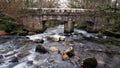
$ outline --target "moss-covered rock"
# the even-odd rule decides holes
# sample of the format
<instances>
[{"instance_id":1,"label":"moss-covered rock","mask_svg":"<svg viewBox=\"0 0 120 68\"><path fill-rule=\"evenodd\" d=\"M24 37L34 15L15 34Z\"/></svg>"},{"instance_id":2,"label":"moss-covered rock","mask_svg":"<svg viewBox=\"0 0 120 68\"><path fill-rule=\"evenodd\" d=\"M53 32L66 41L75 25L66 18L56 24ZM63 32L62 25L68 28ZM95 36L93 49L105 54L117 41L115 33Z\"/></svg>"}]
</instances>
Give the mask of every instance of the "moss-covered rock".
<instances>
[{"instance_id":1,"label":"moss-covered rock","mask_svg":"<svg viewBox=\"0 0 120 68\"><path fill-rule=\"evenodd\" d=\"M96 68L97 64L97 61L95 57L90 57L83 60L83 62L82 67L85 68Z\"/></svg>"},{"instance_id":2,"label":"moss-covered rock","mask_svg":"<svg viewBox=\"0 0 120 68\"><path fill-rule=\"evenodd\" d=\"M40 44L39 43L36 47L35 51L41 53L45 54L46 53L49 51L43 46L45 45Z\"/></svg>"},{"instance_id":3,"label":"moss-covered rock","mask_svg":"<svg viewBox=\"0 0 120 68\"><path fill-rule=\"evenodd\" d=\"M44 43L44 40L42 39L35 39L34 42L37 43Z\"/></svg>"}]
</instances>

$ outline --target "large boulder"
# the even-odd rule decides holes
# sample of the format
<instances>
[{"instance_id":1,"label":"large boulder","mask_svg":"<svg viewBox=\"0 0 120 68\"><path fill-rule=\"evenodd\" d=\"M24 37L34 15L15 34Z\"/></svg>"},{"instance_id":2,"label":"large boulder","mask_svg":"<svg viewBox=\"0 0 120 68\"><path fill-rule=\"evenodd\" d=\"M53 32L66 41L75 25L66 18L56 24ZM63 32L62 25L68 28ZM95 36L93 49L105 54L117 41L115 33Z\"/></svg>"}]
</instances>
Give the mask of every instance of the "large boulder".
<instances>
[{"instance_id":1,"label":"large boulder","mask_svg":"<svg viewBox=\"0 0 120 68\"><path fill-rule=\"evenodd\" d=\"M47 38L51 40L56 42L59 41L64 41L65 40L65 36L55 35L50 35L52 36L47 36Z\"/></svg>"},{"instance_id":2,"label":"large boulder","mask_svg":"<svg viewBox=\"0 0 120 68\"><path fill-rule=\"evenodd\" d=\"M97 61L95 57L90 57L85 59L84 59L82 64L81 67L84 68L96 68L97 64Z\"/></svg>"},{"instance_id":3,"label":"large boulder","mask_svg":"<svg viewBox=\"0 0 120 68\"><path fill-rule=\"evenodd\" d=\"M45 54L46 53L49 51L43 46L45 45L40 44L39 43L36 47L35 51L41 53Z\"/></svg>"}]
</instances>

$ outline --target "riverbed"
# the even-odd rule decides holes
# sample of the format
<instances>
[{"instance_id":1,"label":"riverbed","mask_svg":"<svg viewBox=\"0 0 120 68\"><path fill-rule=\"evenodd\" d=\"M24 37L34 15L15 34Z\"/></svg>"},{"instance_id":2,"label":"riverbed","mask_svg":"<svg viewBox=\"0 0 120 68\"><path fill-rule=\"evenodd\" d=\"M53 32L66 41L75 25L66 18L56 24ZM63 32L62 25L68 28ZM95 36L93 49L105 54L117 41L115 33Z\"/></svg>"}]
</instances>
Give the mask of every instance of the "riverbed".
<instances>
[{"instance_id":1,"label":"riverbed","mask_svg":"<svg viewBox=\"0 0 120 68\"><path fill-rule=\"evenodd\" d=\"M88 57L95 57L97 60L98 64L96 68L120 68L120 47L112 45L105 43L107 44L102 44L94 42L88 40L87 41L85 37L92 37L99 38L95 36L97 34L91 33L87 33L86 31L82 30L74 29L74 31L73 33L66 36L64 33L64 27L63 25L59 25L59 26L49 28L43 33L29 36L4 36L0 37L0 68L80 68L82 61L83 60ZM37 39L43 39L44 41L43 45L48 48L53 47L53 46L59 49L61 53L63 52L67 49L72 46L74 49L75 56L72 57L68 60L63 61L60 53L56 52L49 51L49 53L42 54L35 51L36 45L40 44L33 41ZM52 41L48 39L47 40L47 36L54 36L52 35L64 36L65 38L65 40L63 41ZM80 61L78 63L77 57L81 58L80 59ZM106 36L103 36L103 39L106 39Z\"/></svg>"}]
</instances>

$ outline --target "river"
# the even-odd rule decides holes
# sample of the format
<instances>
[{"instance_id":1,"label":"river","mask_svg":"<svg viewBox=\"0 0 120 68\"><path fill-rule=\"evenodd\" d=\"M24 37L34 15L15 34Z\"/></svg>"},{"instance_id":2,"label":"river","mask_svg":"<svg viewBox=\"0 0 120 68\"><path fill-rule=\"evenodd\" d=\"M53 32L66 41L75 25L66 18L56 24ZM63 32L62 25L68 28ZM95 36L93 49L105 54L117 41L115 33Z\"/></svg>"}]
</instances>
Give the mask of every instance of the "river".
<instances>
[{"instance_id":1,"label":"river","mask_svg":"<svg viewBox=\"0 0 120 68\"><path fill-rule=\"evenodd\" d=\"M91 37L99 38L95 36L97 34L87 33L86 31L82 30L74 29L74 33L70 34L72 35L67 36L63 33L64 31L64 26L62 25L60 25L55 27L49 28L44 32L45 33L29 36L1 36L0 39L0 68L79 68L80 63L81 65L82 60L86 58L87 57L95 57L97 60L98 64L96 68L120 68L120 47L112 45L107 44L103 44L92 42L88 40L87 41L84 37ZM44 54L43 54L36 52L35 51L36 46L38 43L33 42L33 40L38 39L40 39L41 37L44 41L43 45L49 48L49 47L53 46L56 47L62 52L68 48L72 46L73 46L75 54L75 56L71 58L70 59L70 60L63 61L61 58L61 55L57 52L51 52ZM47 39L47 35L48 37L49 35L64 36L65 38L65 40L63 41L52 41ZM80 62L77 62L76 57L80 56ZM102 38L104 39L107 37L105 36Z\"/></svg>"}]
</instances>

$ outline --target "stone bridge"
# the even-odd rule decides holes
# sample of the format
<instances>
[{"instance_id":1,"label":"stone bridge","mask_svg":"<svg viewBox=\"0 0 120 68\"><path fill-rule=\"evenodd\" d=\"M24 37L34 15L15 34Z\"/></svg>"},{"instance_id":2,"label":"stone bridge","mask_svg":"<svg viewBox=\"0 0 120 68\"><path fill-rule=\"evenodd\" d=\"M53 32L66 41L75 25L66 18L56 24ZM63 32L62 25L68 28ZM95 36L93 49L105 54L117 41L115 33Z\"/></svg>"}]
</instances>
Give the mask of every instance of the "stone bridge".
<instances>
[{"instance_id":1,"label":"stone bridge","mask_svg":"<svg viewBox=\"0 0 120 68\"><path fill-rule=\"evenodd\" d=\"M94 10L90 9L79 9L63 8L42 8L42 10L41 14L35 13L37 14L31 15L33 14L27 14L22 16L18 18L18 22L19 22L24 25L27 26L38 29L38 28L42 30L44 29L45 25L46 22L50 20L60 20L64 21L64 32L73 32L74 28L74 24L81 21L88 21L95 22L93 26L91 27L93 28L97 28L99 27L95 25L99 25L100 26L102 22L103 24L103 18L101 18L99 13L96 12L98 11L94 12ZM30 8L28 9L36 11L39 9L37 8Z\"/></svg>"}]
</instances>

